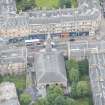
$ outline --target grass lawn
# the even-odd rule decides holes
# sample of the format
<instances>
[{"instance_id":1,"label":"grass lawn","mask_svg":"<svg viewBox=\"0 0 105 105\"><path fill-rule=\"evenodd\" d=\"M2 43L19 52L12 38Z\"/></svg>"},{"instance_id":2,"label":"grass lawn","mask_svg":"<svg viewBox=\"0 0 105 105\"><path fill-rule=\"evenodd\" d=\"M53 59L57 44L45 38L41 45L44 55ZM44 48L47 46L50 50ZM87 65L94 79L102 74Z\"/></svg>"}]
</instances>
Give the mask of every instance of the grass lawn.
<instances>
[{"instance_id":1,"label":"grass lawn","mask_svg":"<svg viewBox=\"0 0 105 105\"><path fill-rule=\"evenodd\" d=\"M41 8L45 8L49 9L54 8L59 8L59 0L36 0L35 3L37 7Z\"/></svg>"},{"instance_id":2,"label":"grass lawn","mask_svg":"<svg viewBox=\"0 0 105 105\"><path fill-rule=\"evenodd\" d=\"M61 8L65 7L70 8L72 4L72 6L73 8L77 7L77 0L16 0L17 2L17 10L20 11L18 10L23 10L23 11L28 9L35 8L43 9L43 8L47 9L51 9L56 8L54 9Z\"/></svg>"},{"instance_id":3,"label":"grass lawn","mask_svg":"<svg viewBox=\"0 0 105 105\"><path fill-rule=\"evenodd\" d=\"M16 76L5 76L3 77L3 81L1 82L6 82L7 81L15 83L17 89L23 90L26 86L26 76L24 75L18 75Z\"/></svg>"}]
</instances>

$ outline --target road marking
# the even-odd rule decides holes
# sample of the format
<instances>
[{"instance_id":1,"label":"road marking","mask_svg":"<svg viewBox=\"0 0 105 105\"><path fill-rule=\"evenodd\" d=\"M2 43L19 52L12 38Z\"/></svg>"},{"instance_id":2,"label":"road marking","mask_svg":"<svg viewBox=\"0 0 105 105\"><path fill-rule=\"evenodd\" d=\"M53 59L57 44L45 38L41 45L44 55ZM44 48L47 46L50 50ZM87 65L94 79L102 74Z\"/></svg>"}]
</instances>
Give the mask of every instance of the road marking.
<instances>
[{"instance_id":1,"label":"road marking","mask_svg":"<svg viewBox=\"0 0 105 105\"><path fill-rule=\"evenodd\" d=\"M80 51L80 49L71 49L71 51Z\"/></svg>"}]
</instances>

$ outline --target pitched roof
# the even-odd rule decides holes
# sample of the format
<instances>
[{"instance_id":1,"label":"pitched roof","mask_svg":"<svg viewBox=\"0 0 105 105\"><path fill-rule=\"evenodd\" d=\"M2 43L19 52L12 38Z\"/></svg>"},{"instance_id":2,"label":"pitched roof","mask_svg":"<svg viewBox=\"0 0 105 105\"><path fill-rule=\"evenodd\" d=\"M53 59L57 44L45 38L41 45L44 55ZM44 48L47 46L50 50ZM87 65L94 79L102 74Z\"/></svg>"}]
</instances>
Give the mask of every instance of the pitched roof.
<instances>
[{"instance_id":1,"label":"pitched roof","mask_svg":"<svg viewBox=\"0 0 105 105\"><path fill-rule=\"evenodd\" d=\"M93 20L99 18L100 18L101 14L101 9L99 1L95 0L78 0L78 7L76 9L68 8L70 9L65 9L49 10L33 10L33 11L31 10L27 12L29 14L30 18L30 24L43 24L52 23L56 23L71 21L87 20Z\"/></svg>"},{"instance_id":2,"label":"pitched roof","mask_svg":"<svg viewBox=\"0 0 105 105\"><path fill-rule=\"evenodd\" d=\"M54 50L47 52L46 50L43 52L37 53L35 56L35 63L34 67L35 65L36 77L37 83L46 83L44 84L52 83L63 82L67 82L66 73L64 58L60 52L56 50Z\"/></svg>"},{"instance_id":3,"label":"pitched roof","mask_svg":"<svg viewBox=\"0 0 105 105\"><path fill-rule=\"evenodd\" d=\"M0 12L1 16L3 14L11 14L9 13L13 14L12 13L15 14L16 14L16 0L0 0Z\"/></svg>"}]
</instances>

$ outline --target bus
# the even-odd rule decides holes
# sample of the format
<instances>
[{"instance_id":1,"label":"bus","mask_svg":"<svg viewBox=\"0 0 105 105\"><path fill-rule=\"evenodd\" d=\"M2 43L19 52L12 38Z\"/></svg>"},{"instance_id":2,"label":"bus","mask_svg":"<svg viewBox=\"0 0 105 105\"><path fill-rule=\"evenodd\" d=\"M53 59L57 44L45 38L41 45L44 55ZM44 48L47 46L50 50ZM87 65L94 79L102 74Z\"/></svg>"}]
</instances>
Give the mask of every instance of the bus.
<instances>
[{"instance_id":1,"label":"bus","mask_svg":"<svg viewBox=\"0 0 105 105\"><path fill-rule=\"evenodd\" d=\"M27 46L29 46L35 43L35 44L40 45L41 44L41 40L39 39L28 39L30 40L25 40L26 47Z\"/></svg>"}]
</instances>

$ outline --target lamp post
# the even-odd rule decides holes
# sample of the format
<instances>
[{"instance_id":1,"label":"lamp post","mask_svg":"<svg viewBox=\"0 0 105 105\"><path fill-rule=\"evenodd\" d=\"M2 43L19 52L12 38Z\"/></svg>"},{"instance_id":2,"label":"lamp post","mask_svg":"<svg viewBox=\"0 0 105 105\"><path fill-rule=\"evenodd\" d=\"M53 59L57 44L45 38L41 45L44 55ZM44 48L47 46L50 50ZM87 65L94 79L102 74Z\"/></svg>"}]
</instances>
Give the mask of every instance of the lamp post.
<instances>
[{"instance_id":1,"label":"lamp post","mask_svg":"<svg viewBox=\"0 0 105 105\"><path fill-rule=\"evenodd\" d=\"M70 40L68 40L67 45L68 49L67 47L68 53L68 60L70 60Z\"/></svg>"}]
</instances>

